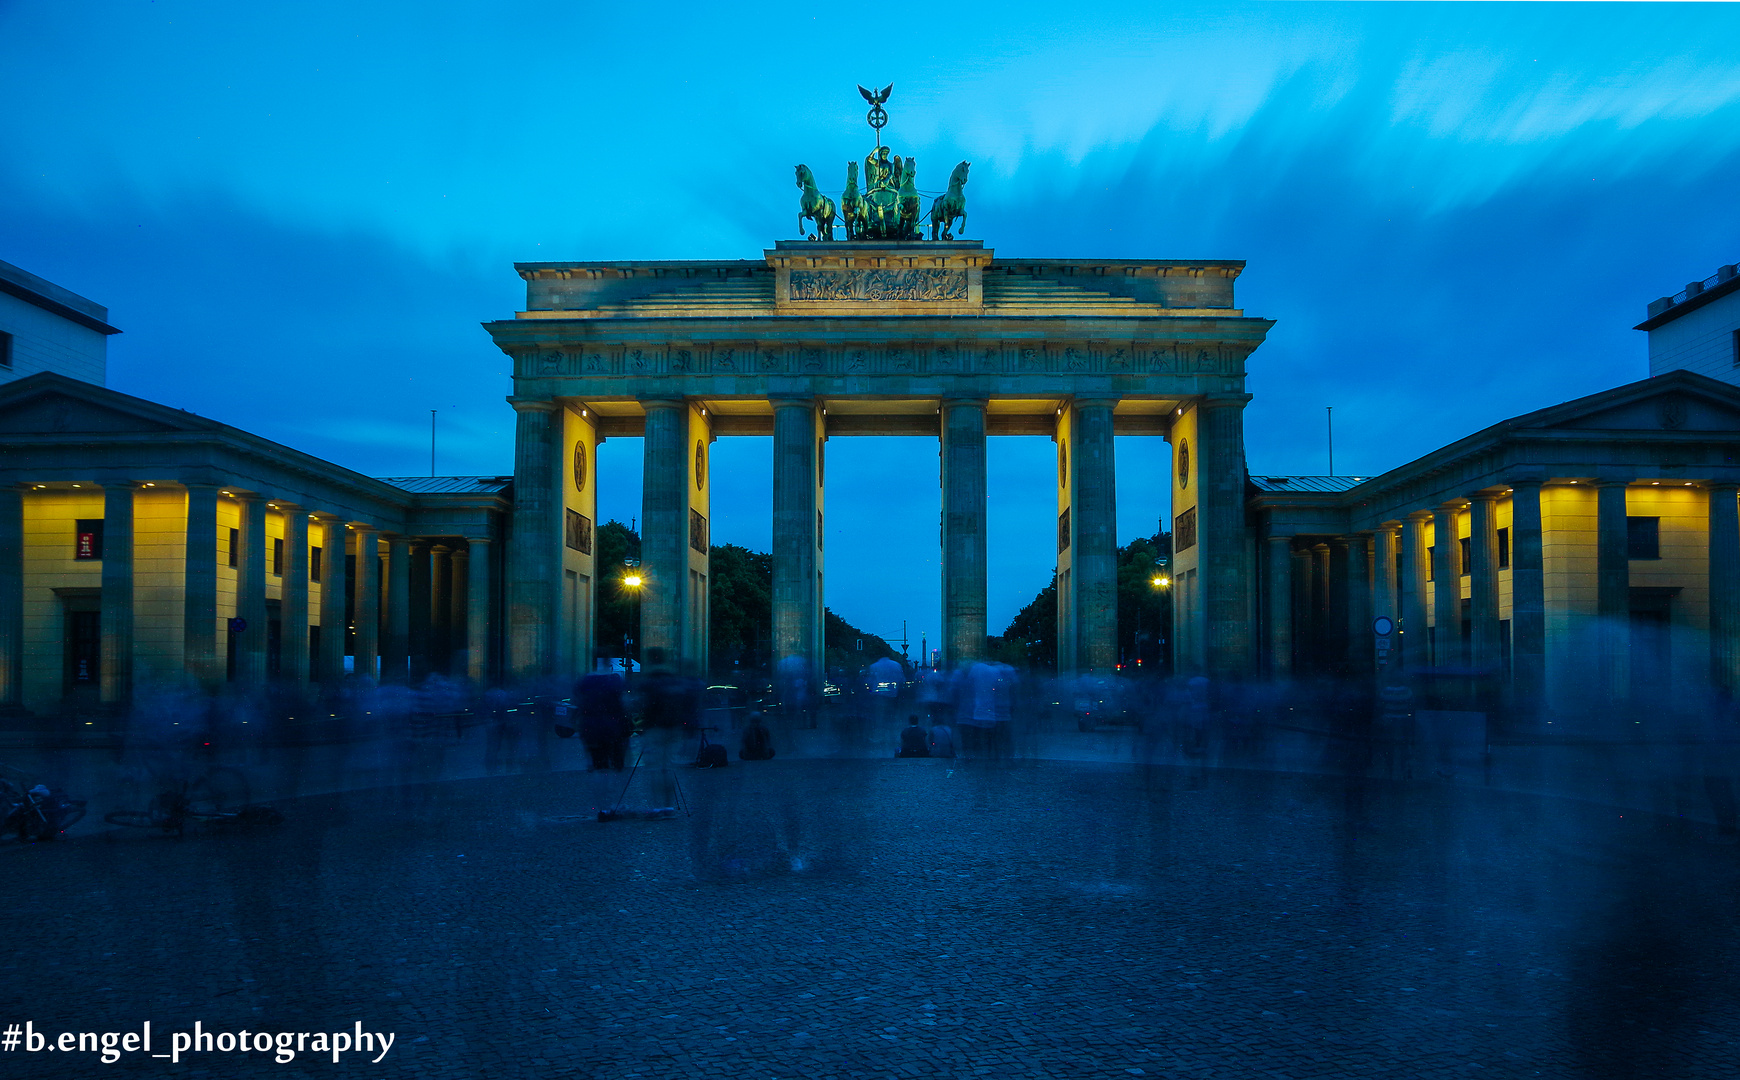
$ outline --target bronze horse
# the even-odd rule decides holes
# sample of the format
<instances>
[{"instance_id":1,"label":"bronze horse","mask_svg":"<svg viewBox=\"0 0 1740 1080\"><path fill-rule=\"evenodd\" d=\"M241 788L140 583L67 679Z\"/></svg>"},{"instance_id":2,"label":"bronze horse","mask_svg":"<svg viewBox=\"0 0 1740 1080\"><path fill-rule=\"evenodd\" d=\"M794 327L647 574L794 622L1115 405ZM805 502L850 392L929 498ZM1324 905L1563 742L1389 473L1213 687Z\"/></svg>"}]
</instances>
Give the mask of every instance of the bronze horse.
<instances>
[{"instance_id":1,"label":"bronze horse","mask_svg":"<svg viewBox=\"0 0 1740 1080\"><path fill-rule=\"evenodd\" d=\"M956 166L951 174L947 192L934 200L930 213L931 237L933 241L939 239L952 240L951 227L955 220L959 220L964 235L965 209L964 186L967 181L970 162L963 161Z\"/></svg>"},{"instance_id":2,"label":"bronze horse","mask_svg":"<svg viewBox=\"0 0 1740 1080\"><path fill-rule=\"evenodd\" d=\"M808 219L814 223L817 231L812 238L827 241L833 241L833 226L837 210L833 201L820 193L811 170L806 165L800 164L796 166L796 185L803 190L798 221L801 235L804 229L804 221Z\"/></svg>"},{"instance_id":3,"label":"bronze horse","mask_svg":"<svg viewBox=\"0 0 1740 1080\"><path fill-rule=\"evenodd\" d=\"M870 208L858 188L858 162L849 160L847 164L848 176L847 184L841 198L840 209L848 241L862 239Z\"/></svg>"},{"instance_id":4,"label":"bronze horse","mask_svg":"<svg viewBox=\"0 0 1740 1080\"><path fill-rule=\"evenodd\" d=\"M910 157L906 159L900 181L898 210L899 232L899 239L920 239L921 201L915 185L916 171L916 157Z\"/></svg>"}]
</instances>

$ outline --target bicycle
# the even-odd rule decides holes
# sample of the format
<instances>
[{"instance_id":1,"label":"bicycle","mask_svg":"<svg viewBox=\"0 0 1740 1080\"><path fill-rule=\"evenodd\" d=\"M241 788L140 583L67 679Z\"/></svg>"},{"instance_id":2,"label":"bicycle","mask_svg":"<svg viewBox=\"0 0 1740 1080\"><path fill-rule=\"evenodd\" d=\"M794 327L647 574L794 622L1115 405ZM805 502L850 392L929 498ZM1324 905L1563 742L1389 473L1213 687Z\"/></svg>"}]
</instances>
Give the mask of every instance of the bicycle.
<instances>
[{"instance_id":1,"label":"bicycle","mask_svg":"<svg viewBox=\"0 0 1740 1080\"><path fill-rule=\"evenodd\" d=\"M184 836L189 822L230 823L244 825L276 825L283 821L282 813L271 807L252 805L246 780L237 770L217 769L195 780L184 780L154 797L146 809L141 811L112 811L103 818L110 825L140 828L153 828L178 837Z\"/></svg>"},{"instance_id":2,"label":"bicycle","mask_svg":"<svg viewBox=\"0 0 1740 1080\"><path fill-rule=\"evenodd\" d=\"M9 779L0 776L0 809L5 810L0 822L0 838L15 831L21 843L53 841L86 815L86 801L69 799L62 789L50 789L43 785L35 785L28 789Z\"/></svg>"}]
</instances>

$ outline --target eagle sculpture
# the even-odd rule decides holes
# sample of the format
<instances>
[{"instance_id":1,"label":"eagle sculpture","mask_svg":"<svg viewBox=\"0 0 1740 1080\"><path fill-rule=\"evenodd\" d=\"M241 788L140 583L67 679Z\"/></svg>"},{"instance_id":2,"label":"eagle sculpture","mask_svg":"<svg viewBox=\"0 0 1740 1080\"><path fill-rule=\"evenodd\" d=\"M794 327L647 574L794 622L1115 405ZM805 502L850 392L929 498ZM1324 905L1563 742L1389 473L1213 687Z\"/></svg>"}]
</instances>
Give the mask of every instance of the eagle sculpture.
<instances>
[{"instance_id":1,"label":"eagle sculpture","mask_svg":"<svg viewBox=\"0 0 1740 1080\"><path fill-rule=\"evenodd\" d=\"M885 104L889 97L892 90L892 83L879 91L869 90L859 84L857 88L864 99L873 106Z\"/></svg>"}]
</instances>

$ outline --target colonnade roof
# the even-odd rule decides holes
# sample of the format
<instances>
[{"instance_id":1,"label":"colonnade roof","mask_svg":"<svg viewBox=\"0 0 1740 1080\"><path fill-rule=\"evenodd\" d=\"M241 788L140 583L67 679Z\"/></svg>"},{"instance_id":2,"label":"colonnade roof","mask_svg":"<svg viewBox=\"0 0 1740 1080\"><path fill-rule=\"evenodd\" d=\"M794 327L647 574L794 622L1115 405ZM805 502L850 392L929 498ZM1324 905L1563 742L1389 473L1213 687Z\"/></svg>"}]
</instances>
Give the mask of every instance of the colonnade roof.
<instances>
[{"instance_id":1,"label":"colonnade roof","mask_svg":"<svg viewBox=\"0 0 1740 1080\"><path fill-rule=\"evenodd\" d=\"M1740 388L1688 371L1673 371L1507 419L1382 474L1335 490L1329 481L1355 481L1345 478L1251 476L1249 506L1275 532L1366 532L1440 505L1461 503L1479 492L1501 493L1516 482L1740 483ZM1333 523L1323 516L1328 513L1340 516Z\"/></svg>"}]
</instances>

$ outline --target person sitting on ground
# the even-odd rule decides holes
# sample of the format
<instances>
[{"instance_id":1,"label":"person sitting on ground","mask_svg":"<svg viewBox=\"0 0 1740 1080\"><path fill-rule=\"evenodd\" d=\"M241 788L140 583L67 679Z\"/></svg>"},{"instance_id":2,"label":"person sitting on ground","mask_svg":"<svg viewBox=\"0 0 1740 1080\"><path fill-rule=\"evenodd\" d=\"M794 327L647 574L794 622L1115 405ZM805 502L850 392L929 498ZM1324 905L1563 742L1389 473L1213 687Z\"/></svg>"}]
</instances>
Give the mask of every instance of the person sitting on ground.
<instances>
[{"instance_id":1,"label":"person sitting on ground","mask_svg":"<svg viewBox=\"0 0 1740 1080\"><path fill-rule=\"evenodd\" d=\"M931 755L926 731L920 726L918 716L914 714L909 717L909 726L901 732L901 744L896 757L927 757Z\"/></svg>"},{"instance_id":2,"label":"person sitting on ground","mask_svg":"<svg viewBox=\"0 0 1740 1080\"><path fill-rule=\"evenodd\" d=\"M764 722L763 714L759 711L751 711L748 715L748 723L743 732L739 755L741 760L768 760L774 757L775 753L771 740L771 734Z\"/></svg>"}]
</instances>

